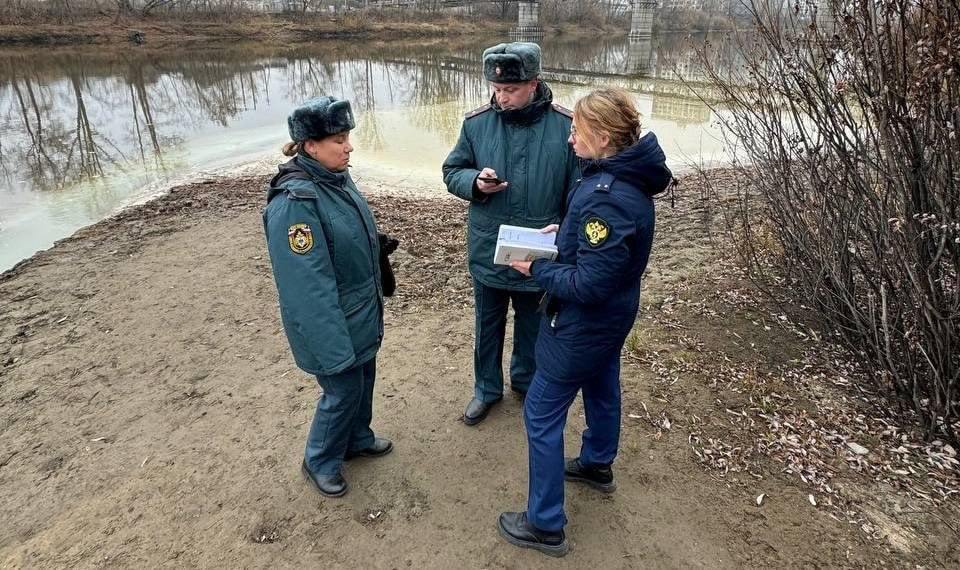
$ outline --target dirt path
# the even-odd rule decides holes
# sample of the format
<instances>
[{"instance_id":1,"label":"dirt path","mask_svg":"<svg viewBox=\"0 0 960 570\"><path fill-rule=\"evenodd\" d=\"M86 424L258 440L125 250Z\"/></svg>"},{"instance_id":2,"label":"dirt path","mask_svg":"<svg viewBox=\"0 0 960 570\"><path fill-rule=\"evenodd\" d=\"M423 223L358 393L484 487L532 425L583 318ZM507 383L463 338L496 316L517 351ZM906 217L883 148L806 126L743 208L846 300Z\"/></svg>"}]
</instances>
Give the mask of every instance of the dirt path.
<instances>
[{"instance_id":1,"label":"dirt path","mask_svg":"<svg viewBox=\"0 0 960 570\"><path fill-rule=\"evenodd\" d=\"M526 449L519 400L509 397L477 429L464 426L458 418L471 392L472 326L471 294L463 260L464 206L453 200L372 197L381 225L403 239L397 270L402 294L390 302L385 343L378 362L374 428L395 440L397 451L384 459L352 461L345 470L352 491L340 501L320 498L298 475L303 442L318 394L315 381L294 367L282 332L260 221L261 179L235 179L191 186L85 230L0 277L0 543L0 568L97 567L650 568L951 566L960 562L949 528L932 517L914 521L922 537L903 526L875 537L807 501L812 490L773 459L758 459L758 477L734 469L722 474L703 459L709 434L733 434L724 417L736 396L710 368L721 348L729 362L756 362L752 355L789 360L802 350L795 336L779 329L755 334L750 318L716 306L677 304L675 290L686 291L691 299L716 297L718 256L704 228L704 209L692 198L673 209L661 205L657 247L636 334L623 363L625 403L617 493L606 497L572 485L566 493L573 553L559 561L507 546L494 531L498 512L522 508L526 489ZM672 378L670 370L652 363L650 354L669 354L674 360L692 352L711 355ZM567 448L574 452L583 420L579 402L571 413ZM855 473L846 480L864 495L878 494L880 487ZM431 240L418 235L430 220Z\"/></svg>"}]
</instances>

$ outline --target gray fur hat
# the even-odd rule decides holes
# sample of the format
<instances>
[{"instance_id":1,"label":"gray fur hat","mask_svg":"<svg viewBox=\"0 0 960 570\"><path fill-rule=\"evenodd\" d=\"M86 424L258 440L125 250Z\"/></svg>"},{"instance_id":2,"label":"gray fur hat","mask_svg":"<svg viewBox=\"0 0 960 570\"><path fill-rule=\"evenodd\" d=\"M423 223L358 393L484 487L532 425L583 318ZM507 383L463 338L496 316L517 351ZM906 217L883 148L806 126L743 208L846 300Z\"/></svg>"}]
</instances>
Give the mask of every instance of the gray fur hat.
<instances>
[{"instance_id":1,"label":"gray fur hat","mask_svg":"<svg viewBox=\"0 0 960 570\"><path fill-rule=\"evenodd\" d=\"M309 139L320 139L356 128L354 118L349 101L336 99L330 96L320 96L306 101L294 110L287 119L290 138L294 142L302 142Z\"/></svg>"},{"instance_id":2,"label":"gray fur hat","mask_svg":"<svg viewBox=\"0 0 960 570\"><path fill-rule=\"evenodd\" d=\"M541 50L538 44L526 42L514 42L512 43L502 43L487 49L483 52L483 67L485 79L492 82L503 83L515 83L527 81L536 78L541 72Z\"/></svg>"}]
</instances>

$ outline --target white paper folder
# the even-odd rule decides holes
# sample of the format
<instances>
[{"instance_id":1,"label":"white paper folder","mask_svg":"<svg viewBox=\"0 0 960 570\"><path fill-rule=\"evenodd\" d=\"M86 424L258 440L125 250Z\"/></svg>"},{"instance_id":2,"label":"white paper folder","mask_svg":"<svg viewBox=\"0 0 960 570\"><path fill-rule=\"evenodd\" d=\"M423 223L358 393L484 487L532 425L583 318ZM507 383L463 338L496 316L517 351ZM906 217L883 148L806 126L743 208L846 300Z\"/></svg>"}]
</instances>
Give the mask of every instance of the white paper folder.
<instances>
[{"instance_id":1,"label":"white paper folder","mask_svg":"<svg viewBox=\"0 0 960 570\"><path fill-rule=\"evenodd\" d=\"M556 233L542 233L537 229L508 225L500 225L494 259L494 264L507 265L512 261L531 261L535 259L544 258L552 260L556 258L558 252L555 243Z\"/></svg>"}]
</instances>

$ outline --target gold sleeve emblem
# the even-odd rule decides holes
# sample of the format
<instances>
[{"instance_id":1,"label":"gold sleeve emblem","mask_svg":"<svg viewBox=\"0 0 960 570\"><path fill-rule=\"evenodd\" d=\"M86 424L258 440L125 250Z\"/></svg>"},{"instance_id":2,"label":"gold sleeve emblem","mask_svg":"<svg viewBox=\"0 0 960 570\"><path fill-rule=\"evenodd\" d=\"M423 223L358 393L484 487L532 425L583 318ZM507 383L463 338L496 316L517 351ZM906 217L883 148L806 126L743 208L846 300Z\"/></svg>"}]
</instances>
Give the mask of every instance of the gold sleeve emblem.
<instances>
[{"instance_id":1,"label":"gold sleeve emblem","mask_svg":"<svg viewBox=\"0 0 960 570\"><path fill-rule=\"evenodd\" d=\"M602 219L595 217L591 217L586 222L584 226L584 233L588 242L592 247L596 247L605 242L609 235L610 231L609 225Z\"/></svg>"},{"instance_id":2,"label":"gold sleeve emblem","mask_svg":"<svg viewBox=\"0 0 960 570\"><path fill-rule=\"evenodd\" d=\"M311 228L307 224L299 223L290 226L288 230L288 240L291 250L295 253L303 255L307 253L313 248L314 242Z\"/></svg>"}]
</instances>

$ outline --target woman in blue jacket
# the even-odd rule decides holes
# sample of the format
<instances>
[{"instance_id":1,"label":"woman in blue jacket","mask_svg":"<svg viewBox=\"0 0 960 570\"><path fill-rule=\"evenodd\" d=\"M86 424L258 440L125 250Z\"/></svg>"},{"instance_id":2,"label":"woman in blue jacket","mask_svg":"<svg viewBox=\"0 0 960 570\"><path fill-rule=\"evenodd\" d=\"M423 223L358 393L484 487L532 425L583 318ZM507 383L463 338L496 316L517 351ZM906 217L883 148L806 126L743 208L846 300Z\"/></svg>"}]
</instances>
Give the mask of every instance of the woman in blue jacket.
<instances>
[{"instance_id":1,"label":"woman in blue jacket","mask_svg":"<svg viewBox=\"0 0 960 570\"><path fill-rule=\"evenodd\" d=\"M498 528L508 542L559 557L569 550L564 533L564 479L584 483L605 493L616 489L611 467L618 450L621 406L619 373L620 352L638 312L641 281L651 251L655 217L653 196L665 190L672 177L655 135L640 131L639 114L630 95L621 90L601 88L576 103L569 141L582 163L583 177L569 194L566 213L559 227L550 225L543 231L556 231L559 254L555 261L513 262L514 269L533 277L546 292L545 310L536 350L537 369L525 401L524 416L528 439L529 467L529 492L526 512L501 513ZM563 460L563 434L568 408L582 389L587 424L578 458Z\"/></svg>"},{"instance_id":2,"label":"woman in blue jacket","mask_svg":"<svg viewBox=\"0 0 960 570\"><path fill-rule=\"evenodd\" d=\"M321 494L335 498L347 493L347 484L340 472L343 460L359 456L382 456L393 450L391 441L375 436L370 427L377 355L383 336L383 294L379 261L379 242L375 220L366 202L355 187L348 170L351 147L349 135L355 124L349 102L329 97L318 97L305 102L288 117L288 129L292 142L285 145L283 153L294 158L282 165L270 185L263 219L285 332L296 362L301 369L315 376L323 389L308 436L302 469L305 476Z\"/></svg>"}]
</instances>

